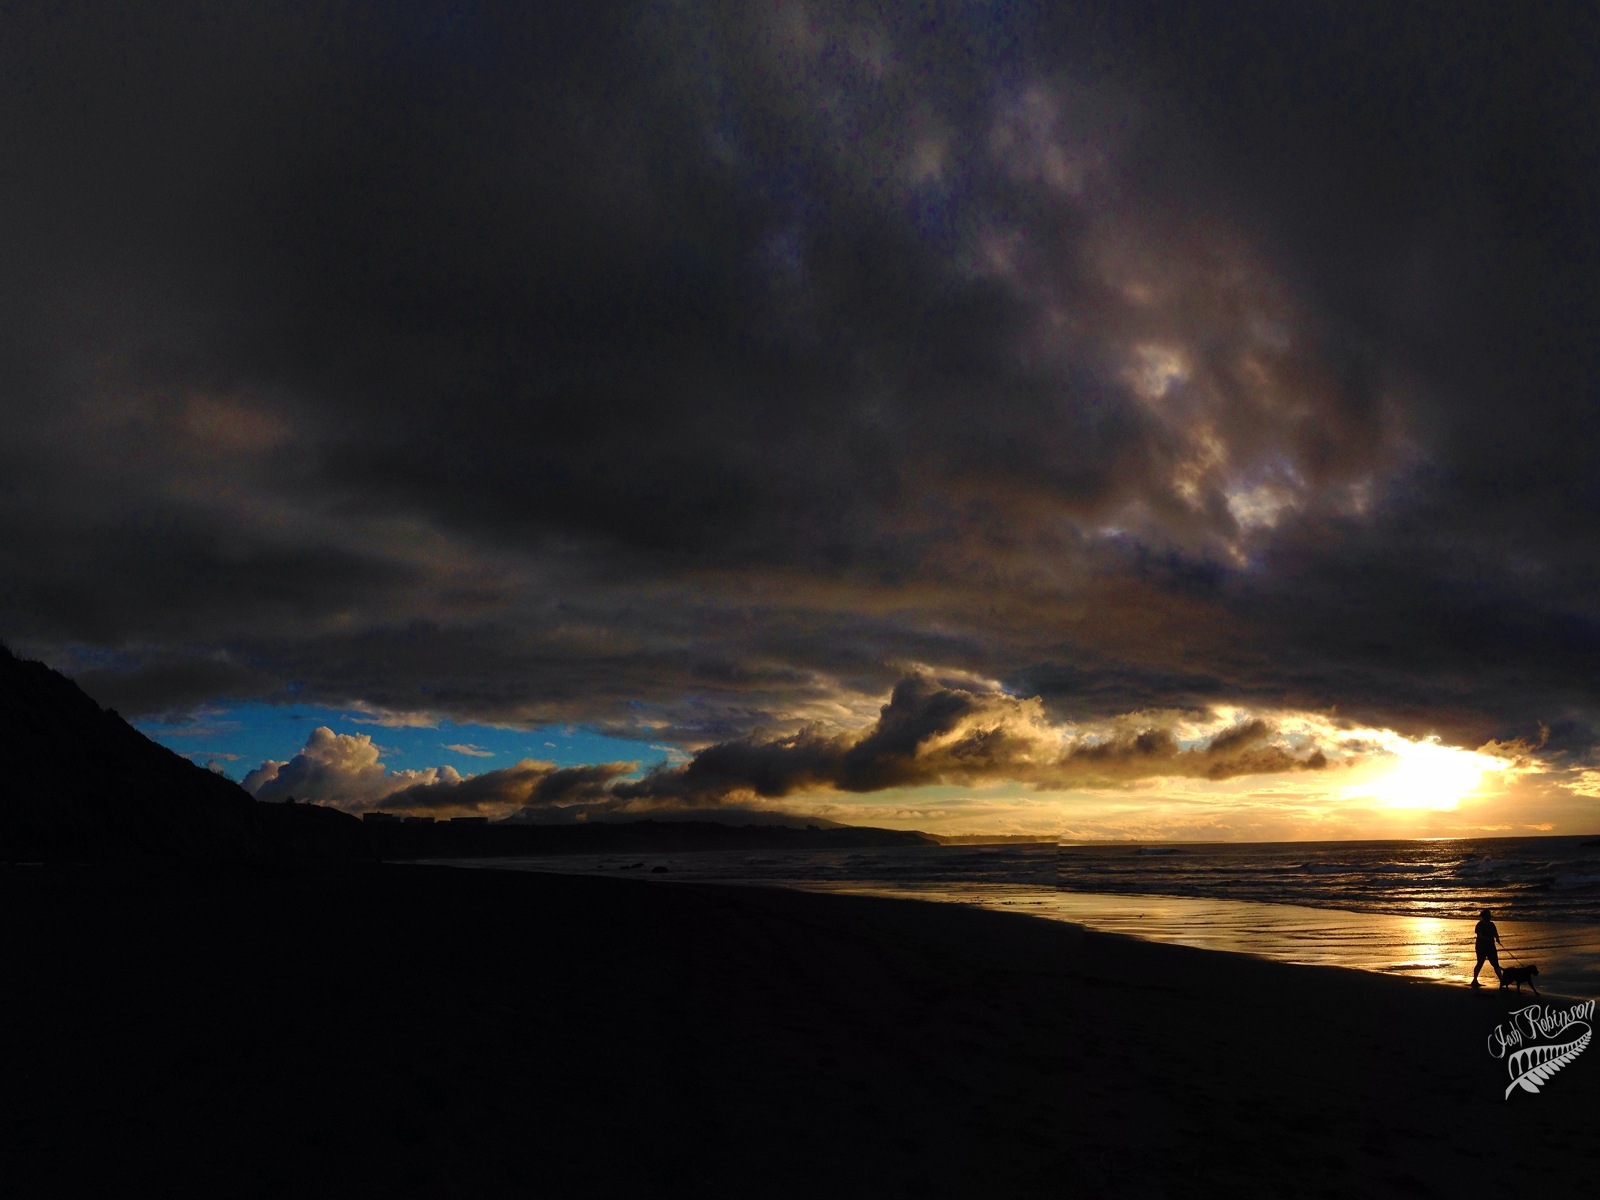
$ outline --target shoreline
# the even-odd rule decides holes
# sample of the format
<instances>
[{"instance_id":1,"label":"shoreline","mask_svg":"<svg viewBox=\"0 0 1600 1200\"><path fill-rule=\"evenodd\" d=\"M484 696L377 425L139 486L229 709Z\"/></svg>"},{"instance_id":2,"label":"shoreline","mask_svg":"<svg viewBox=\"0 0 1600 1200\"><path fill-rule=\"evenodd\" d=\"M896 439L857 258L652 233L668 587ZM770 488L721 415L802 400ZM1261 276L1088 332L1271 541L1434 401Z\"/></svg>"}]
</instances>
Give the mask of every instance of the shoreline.
<instances>
[{"instance_id":1,"label":"shoreline","mask_svg":"<svg viewBox=\"0 0 1600 1200\"><path fill-rule=\"evenodd\" d=\"M5 1099L0 1194L32 1195L161 1177L238 1195L318 1194L491 1195L532 1188L551 1195L1052 1195L1443 1195L1516 1184L1523 1169L1538 1169L1542 1184L1593 1179L1600 1157L1590 1129L1600 1096L1600 1050L1581 1056L1536 1094L1503 1099L1506 1068L1484 1048L1516 996L1148 942L970 906L748 887L387 865L283 873L0 871L11 975L0 1039L18 1084Z\"/></svg>"},{"instance_id":2,"label":"shoreline","mask_svg":"<svg viewBox=\"0 0 1600 1200\"><path fill-rule=\"evenodd\" d=\"M1146 942L1254 957L1287 965L1335 968L1450 987L1467 987L1475 962L1470 919L1446 920L1268 902L1144 893L1040 892L1019 889L1017 897L1000 900L949 898L950 902L973 903L992 911L1013 911ZM1537 982L1541 994L1582 1000L1600 993L1600 926L1575 923L1522 922L1506 926L1521 947L1520 961L1538 961L1542 970ZM1488 989L1499 986L1487 963L1480 976ZM1502 952L1503 967L1519 961ZM847 894L894 895L888 890Z\"/></svg>"},{"instance_id":3,"label":"shoreline","mask_svg":"<svg viewBox=\"0 0 1600 1200\"><path fill-rule=\"evenodd\" d=\"M1330 966L1426 980L1450 986L1466 986L1473 970L1473 919L1424 917L1266 901L1135 892L1098 892L1016 883L879 884L860 881L698 875L693 855L666 858L673 868L661 878L648 873L660 858L646 855L638 875L642 882L737 887L775 887L820 894L870 896L963 904L999 912L1017 912L1153 942L1250 955L1295 965ZM1506 921L1502 932L1516 954L1502 952L1503 966L1520 961L1540 964L1539 992L1580 999L1600 995L1600 925L1576 922ZM621 870L563 869L585 860L575 856L565 859L470 858L429 860L419 865L601 878L627 877ZM1499 987L1486 964L1486 987Z\"/></svg>"}]
</instances>

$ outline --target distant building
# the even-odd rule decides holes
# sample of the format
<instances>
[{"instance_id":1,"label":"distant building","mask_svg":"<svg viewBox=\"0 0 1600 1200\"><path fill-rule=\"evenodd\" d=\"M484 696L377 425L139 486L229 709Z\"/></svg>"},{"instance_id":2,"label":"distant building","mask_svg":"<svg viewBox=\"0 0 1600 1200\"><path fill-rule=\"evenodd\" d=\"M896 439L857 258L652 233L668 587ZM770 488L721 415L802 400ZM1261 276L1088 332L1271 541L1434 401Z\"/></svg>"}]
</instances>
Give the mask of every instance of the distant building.
<instances>
[{"instance_id":1,"label":"distant building","mask_svg":"<svg viewBox=\"0 0 1600 1200\"><path fill-rule=\"evenodd\" d=\"M487 825L489 820L486 816L460 816L458 817L450 818L447 823L465 825Z\"/></svg>"},{"instance_id":2,"label":"distant building","mask_svg":"<svg viewBox=\"0 0 1600 1200\"><path fill-rule=\"evenodd\" d=\"M402 823L409 824L435 824L435 818L428 816L405 816Z\"/></svg>"},{"instance_id":3,"label":"distant building","mask_svg":"<svg viewBox=\"0 0 1600 1200\"><path fill-rule=\"evenodd\" d=\"M401 818L396 814L386 812L370 811L361 813L363 822L372 823L399 823Z\"/></svg>"}]
</instances>

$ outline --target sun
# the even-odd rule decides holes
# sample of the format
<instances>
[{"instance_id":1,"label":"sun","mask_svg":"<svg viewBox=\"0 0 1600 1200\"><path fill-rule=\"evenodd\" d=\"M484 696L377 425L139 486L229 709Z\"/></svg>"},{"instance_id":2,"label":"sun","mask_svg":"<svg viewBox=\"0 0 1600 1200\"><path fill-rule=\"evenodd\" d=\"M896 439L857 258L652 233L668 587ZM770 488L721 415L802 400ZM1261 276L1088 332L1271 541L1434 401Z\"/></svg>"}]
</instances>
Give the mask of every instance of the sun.
<instances>
[{"instance_id":1,"label":"sun","mask_svg":"<svg viewBox=\"0 0 1600 1200\"><path fill-rule=\"evenodd\" d=\"M1510 764L1505 760L1486 754L1443 745L1436 736L1415 742L1396 735L1385 748L1393 760L1371 778L1343 789L1343 798L1377 801L1393 809L1449 811L1456 808L1463 799L1478 789L1486 773L1505 770Z\"/></svg>"}]
</instances>

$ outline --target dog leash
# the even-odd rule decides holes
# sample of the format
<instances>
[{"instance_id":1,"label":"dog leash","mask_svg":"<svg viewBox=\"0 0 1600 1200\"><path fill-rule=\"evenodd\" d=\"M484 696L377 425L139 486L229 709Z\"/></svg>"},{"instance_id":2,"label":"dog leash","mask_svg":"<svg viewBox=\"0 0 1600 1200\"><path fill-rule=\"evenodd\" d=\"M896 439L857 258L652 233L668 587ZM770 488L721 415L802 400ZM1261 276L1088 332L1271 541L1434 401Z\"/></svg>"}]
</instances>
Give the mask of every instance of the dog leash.
<instances>
[{"instance_id":1,"label":"dog leash","mask_svg":"<svg viewBox=\"0 0 1600 1200\"><path fill-rule=\"evenodd\" d=\"M1501 948L1513 959L1517 966L1521 967L1527 965L1520 958L1513 949L1507 945L1502 941L1500 944Z\"/></svg>"}]
</instances>

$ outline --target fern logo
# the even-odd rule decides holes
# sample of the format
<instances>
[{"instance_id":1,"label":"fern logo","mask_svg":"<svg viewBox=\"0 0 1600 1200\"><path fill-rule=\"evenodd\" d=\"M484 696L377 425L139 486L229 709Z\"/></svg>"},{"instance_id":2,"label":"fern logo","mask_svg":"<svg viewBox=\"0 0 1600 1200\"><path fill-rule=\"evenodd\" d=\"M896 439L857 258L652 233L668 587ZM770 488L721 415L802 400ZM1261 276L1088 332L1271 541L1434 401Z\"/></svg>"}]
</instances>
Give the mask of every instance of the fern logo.
<instances>
[{"instance_id":1,"label":"fern logo","mask_svg":"<svg viewBox=\"0 0 1600 1200\"><path fill-rule=\"evenodd\" d=\"M1499 1026L1489 1035L1488 1048L1491 1055L1506 1060L1511 1082L1505 1092L1505 1099L1518 1089L1535 1094L1555 1073L1575 1060L1591 1041L1595 1002L1590 1000L1559 1011L1542 1005L1534 1005L1511 1012L1509 1022Z\"/></svg>"}]
</instances>

